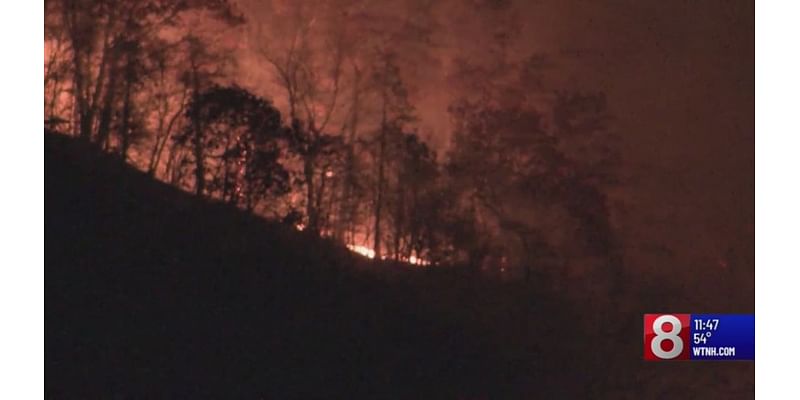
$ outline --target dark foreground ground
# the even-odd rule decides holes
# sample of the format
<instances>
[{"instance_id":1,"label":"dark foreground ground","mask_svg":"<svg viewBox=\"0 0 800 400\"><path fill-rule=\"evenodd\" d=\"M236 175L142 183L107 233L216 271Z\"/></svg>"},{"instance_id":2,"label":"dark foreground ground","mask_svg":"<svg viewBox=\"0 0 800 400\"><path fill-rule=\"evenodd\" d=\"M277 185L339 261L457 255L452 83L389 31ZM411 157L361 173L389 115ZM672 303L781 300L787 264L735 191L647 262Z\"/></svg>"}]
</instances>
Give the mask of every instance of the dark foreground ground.
<instances>
[{"instance_id":1,"label":"dark foreground ground","mask_svg":"<svg viewBox=\"0 0 800 400\"><path fill-rule=\"evenodd\" d=\"M46 134L45 156L46 306L46 394L48 398L116 399L139 398L362 399L666 398L736 399L753 397L753 363L646 363L642 361L642 311L693 312L698 305L689 301L662 302L656 297L569 300L534 284L504 283L471 278L454 271L395 271L391 274L369 272L391 267L370 264L339 247L222 206L207 203L158 182L112 158L65 137ZM719 307L708 311L753 312L749 309Z\"/></svg>"}]
</instances>

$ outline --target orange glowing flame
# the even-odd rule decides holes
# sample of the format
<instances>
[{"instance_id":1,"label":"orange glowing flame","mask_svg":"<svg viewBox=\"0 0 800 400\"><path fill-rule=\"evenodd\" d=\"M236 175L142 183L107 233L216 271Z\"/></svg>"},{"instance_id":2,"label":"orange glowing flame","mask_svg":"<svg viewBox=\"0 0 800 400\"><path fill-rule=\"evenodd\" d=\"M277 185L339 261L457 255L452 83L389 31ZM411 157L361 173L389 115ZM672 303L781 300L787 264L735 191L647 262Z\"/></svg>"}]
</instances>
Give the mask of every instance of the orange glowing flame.
<instances>
[{"instance_id":1,"label":"orange glowing flame","mask_svg":"<svg viewBox=\"0 0 800 400\"><path fill-rule=\"evenodd\" d=\"M351 251L361 255L370 259L375 259L375 252L372 248L362 245L348 244L347 247ZM399 260L402 262L407 263L412 265L421 266L426 266L431 265L430 261L424 259L413 255L408 258L404 257ZM382 256L381 258L386 260L391 259L391 256Z\"/></svg>"},{"instance_id":2,"label":"orange glowing flame","mask_svg":"<svg viewBox=\"0 0 800 400\"><path fill-rule=\"evenodd\" d=\"M375 257L375 251L372 249L365 246L357 245L347 245L348 249L349 249L354 252L366 257L372 259Z\"/></svg>"},{"instance_id":3,"label":"orange glowing flame","mask_svg":"<svg viewBox=\"0 0 800 400\"><path fill-rule=\"evenodd\" d=\"M353 252L370 259L374 259L376 255L374 250L368 246L353 244L347 244L346 247ZM426 266L431 265L431 262L415 255L412 255L408 257L402 257L399 261L413 265L420 266ZM297 223L294 228L302 232L306 227L303 223ZM388 260L393 257L383 255L380 259Z\"/></svg>"}]
</instances>

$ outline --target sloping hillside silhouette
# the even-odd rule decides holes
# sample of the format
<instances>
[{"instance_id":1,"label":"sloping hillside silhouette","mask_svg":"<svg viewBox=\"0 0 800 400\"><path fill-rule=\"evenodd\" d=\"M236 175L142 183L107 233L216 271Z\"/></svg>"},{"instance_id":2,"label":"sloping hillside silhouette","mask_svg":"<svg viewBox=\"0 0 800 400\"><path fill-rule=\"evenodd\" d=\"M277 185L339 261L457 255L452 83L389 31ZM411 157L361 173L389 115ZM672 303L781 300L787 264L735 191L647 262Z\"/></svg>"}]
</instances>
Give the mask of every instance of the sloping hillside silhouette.
<instances>
[{"instance_id":1,"label":"sloping hillside silhouette","mask_svg":"<svg viewBox=\"0 0 800 400\"><path fill-rule=\"evenodd\" d=\"M48 398L155 398L398 399L629 398L677 397L752 398L752 364L683 363L666 365L641 361L641 313L670 306L659 299L610 303L593 300L591 306L567 302L533 283L492 281L468 276L457 269L409 269L376 263L350 253L342 246L263 219L234 208L202 200L156 180L91 145L59 134L45 133L45 273L46 393ZM689 302L671 304L692 308Z\"/></svg>"},{"instance_id":2,"label":"sloping hillside silhouette","mask_svg":"<svg viewBox=\"0 0 800 400\"><path fill-rule=\"evenodd\" d=\"M375 266L339 246L226 206L204 201L160 182L85 143L51 132L45 138L46 226L46 363L48 398L172 397L187 398L411 398L421 394L445 396L482 392L502 386L498 381L491 382L484 370L494 364L492 350L463 330L421 308L410 285L389 282L377 276L353 271Z\"/></svg>"}]
</instances>

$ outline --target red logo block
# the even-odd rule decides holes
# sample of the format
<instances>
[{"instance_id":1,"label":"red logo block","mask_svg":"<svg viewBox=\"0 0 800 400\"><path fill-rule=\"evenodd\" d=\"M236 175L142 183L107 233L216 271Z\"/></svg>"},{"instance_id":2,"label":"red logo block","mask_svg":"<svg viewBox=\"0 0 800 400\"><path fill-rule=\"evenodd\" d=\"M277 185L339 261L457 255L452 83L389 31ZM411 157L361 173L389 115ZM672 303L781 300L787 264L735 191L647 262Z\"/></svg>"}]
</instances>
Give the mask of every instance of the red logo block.
<instances>
[{"instance_id":1,"label":"red logo block","mask_svg":"<svg viewBox=\"0 0 800 400\"><path fill-rule=\"evenodd\" d=\"M688 360L690 356L690 314L644 314L644 359L653 361L676 360Z\"/></svg>"}]
</instances>

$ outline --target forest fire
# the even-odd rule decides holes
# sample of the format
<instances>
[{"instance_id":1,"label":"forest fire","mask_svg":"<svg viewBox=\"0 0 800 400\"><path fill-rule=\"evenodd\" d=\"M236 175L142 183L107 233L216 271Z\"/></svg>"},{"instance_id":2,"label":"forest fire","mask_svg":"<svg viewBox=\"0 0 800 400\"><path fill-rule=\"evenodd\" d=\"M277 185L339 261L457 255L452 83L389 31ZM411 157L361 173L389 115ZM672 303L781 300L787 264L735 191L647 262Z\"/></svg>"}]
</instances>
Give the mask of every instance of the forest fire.
<instances>
[{"instance_id":1,"label":"forest fire","mask_svg":"<svg viewBox=\"0 0 800 400\"><path fill-rule=\"evenodd\" d=\"M349 249L354 252L364 256L368 258L373 259L375 256L375 251L372 249L368 247L360 245L355 245L349 244L351 245L347 245L348 249Z\"/></svg>"},{"instance_id":2,"label":"forest fire","mask_svg":"<svg viewBox=\"0 0 800 400\"><path fill-rule=\"evenodd\" d=\"M48 398L395 398L400 399L659 398L704 385L686 398L740 398L749 393L748 366L723 371L711 364L689 370L644 368L633 345L641 345L640 312L715 310L747 313L753 307L752 77L749 5L745 2L685 2L649 0L586 3L578 0L45 0L44 5L44 71L46 283ZM28 180L6 180L13 199L29 196ZM673 348L685 332L672 324ZM6 90L15 100L31 90ZM11 175L28 168L13 160Z\"/></svg>"},{"instance_id":3,"label":"forest fire","mask_svg":"<svg viewBox=\"0 0 800 400\"><path fill-rule=\"evenodd\" d=\"M375 251L370 246L359 244L347 244L346 246L350 251L370 259L375 259L376 255ZM431 265L431 262L415 255L411 255L407 257L403 256L396 260L400 262L417 266L427 266ZM306 227L303 223L299 223L294 226L297 231L304 231ZM394 258L385 255L380 258L383 260L389 260ZM330 236L329 234L321 233L321 236Z\"/></svg>"},{"instance_id":4,"label":"forest fire","mask_svg":"<svg viewBox=\"0 0 800 400\"><path fill-rule=\"evenodd\" d=\"M353 252L361 255L370 259L374 259L376 256L375 251L371 248L367 246L361 245L348 244L347 248ZM427 266L431 265L431 262L422 258L413 255L406 257L400 257L397 261L404 263L413 265L418 266ZM385 260L389 260L393 257L387 256L382 256L381 259Z\"/></svg>"}]
</instances>

